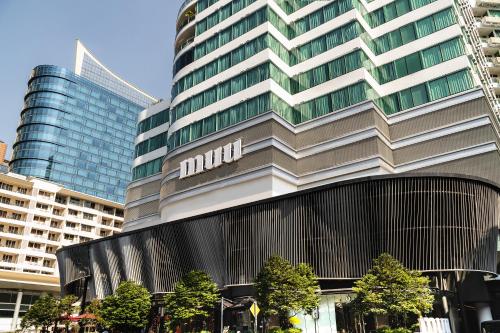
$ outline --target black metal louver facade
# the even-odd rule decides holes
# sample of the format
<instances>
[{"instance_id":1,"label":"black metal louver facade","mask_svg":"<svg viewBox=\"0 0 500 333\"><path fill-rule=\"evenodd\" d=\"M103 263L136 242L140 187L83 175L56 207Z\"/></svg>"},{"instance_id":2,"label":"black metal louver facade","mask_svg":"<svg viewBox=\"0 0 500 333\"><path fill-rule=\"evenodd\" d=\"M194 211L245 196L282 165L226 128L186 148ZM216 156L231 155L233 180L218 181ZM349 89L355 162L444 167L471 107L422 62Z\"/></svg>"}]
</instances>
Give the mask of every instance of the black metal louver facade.
<instances>
[{"instance_id":1,"label":"black metal louver facade","mask_svg":"<svg viewBox=\"0 0 500 333\"><path fill-rule=\"evenodd\" d=\"M361 277L370 268L372 260L383 252L389 252L410 268L423 271L470 270L488 272L496 272L496 252L500 211L500 189L495 185L480 180L458 176L418 175L372 177L338 183L179 221L62 249L57 253L63 292L75 290L85 276L90 276L89 297L102 297L113 292L121 280L134 280L142 283L153 293L169 292L182 275L195 268L208 272L220 286L250 284L267 258L273 254L282 255L293 263L306 262L311 264L321 279L355 279Z\"/></svg>"}]
</instances>

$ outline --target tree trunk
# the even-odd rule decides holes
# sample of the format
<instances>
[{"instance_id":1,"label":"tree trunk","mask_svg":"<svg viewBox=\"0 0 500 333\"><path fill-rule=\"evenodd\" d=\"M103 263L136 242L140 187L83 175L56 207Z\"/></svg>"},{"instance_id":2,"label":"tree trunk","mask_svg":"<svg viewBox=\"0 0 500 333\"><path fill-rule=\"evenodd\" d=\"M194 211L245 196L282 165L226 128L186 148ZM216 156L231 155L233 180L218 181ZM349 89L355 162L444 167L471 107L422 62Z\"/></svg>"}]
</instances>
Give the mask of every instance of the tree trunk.
<instances>
[{"instance_id":1,"label":"tree trunk","mask_svg":"<svg viewBox=\"0 0 500 333\"><path fill-rule=\"evenodd\" d=\"M280 327L283 329L287 329L292 327L289 320L288 313L283 313L285 314L280 314L278 315L279 319Z\"/></svg>"}]
</instances>

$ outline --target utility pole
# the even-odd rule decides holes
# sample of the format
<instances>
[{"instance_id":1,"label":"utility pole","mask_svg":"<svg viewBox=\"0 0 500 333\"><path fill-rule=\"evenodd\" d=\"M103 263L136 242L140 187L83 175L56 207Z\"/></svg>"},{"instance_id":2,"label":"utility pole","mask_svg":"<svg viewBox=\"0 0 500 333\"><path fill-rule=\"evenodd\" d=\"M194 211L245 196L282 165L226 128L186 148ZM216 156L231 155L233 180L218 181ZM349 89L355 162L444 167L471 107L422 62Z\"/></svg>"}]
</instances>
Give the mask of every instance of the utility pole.
<instances>
[{"instance_id":1,"label":"utility pole","mask_svg":"<svg viewBox=\"0 0 500 333\"><path fill-rule=\"evenodd\" d=\"M220 333L223 333L224 329L224 323L223 321L224 317L223 313L224 309L224 297L221 297L221 302L220 313L221 311L220 318Z\"/></svg>"}]
</instances>

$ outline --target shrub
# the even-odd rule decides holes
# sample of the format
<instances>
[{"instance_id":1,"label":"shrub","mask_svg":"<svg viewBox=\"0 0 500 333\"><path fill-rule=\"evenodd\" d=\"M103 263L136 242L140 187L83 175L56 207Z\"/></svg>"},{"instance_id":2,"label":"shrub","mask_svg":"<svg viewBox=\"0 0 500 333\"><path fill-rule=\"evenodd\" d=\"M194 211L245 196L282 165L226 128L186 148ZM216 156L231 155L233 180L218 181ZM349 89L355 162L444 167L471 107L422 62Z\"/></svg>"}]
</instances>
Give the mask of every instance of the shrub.
<instances>
[{"instance_id":1,"label":"shrub","mask_svg":"<svg viewBox=\"0 0 500 333\"><path fill-rule=\"evenodd\" d=\"M388 327L384 327L384 328L379 329L375 332L380 333L412 333L412 330L405 328L395 328L393 329Z\"/></svg>"}]
</instances>

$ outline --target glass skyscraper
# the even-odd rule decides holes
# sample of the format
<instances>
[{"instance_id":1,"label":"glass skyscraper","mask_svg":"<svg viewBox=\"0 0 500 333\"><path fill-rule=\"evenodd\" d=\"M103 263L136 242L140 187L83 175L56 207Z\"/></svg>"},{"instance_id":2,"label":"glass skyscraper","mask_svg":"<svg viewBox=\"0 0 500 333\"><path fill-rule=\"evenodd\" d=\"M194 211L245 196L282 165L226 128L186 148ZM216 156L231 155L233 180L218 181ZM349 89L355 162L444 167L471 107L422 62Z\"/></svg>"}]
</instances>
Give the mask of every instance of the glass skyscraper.
<instances>
[{"instance_id":1,"label":"glass skyscraper","mask_svg":"<svg viewBox=\"0 0 500 333\"><path fill-rule=\"evenodd\" d=\"M24 175L38 177L61 184L70 189L117 202L124 202L124 193L127 185L131 178L131 164L133 160L137 116L145 107L157 101L116 76L101 64L78 42L75 72L56 66L46 65L38 66L33 70L29 80L20 122L10 164L10 171ZM74 74L79 71L82 75Z\"/></svg>"}]
</instances>

